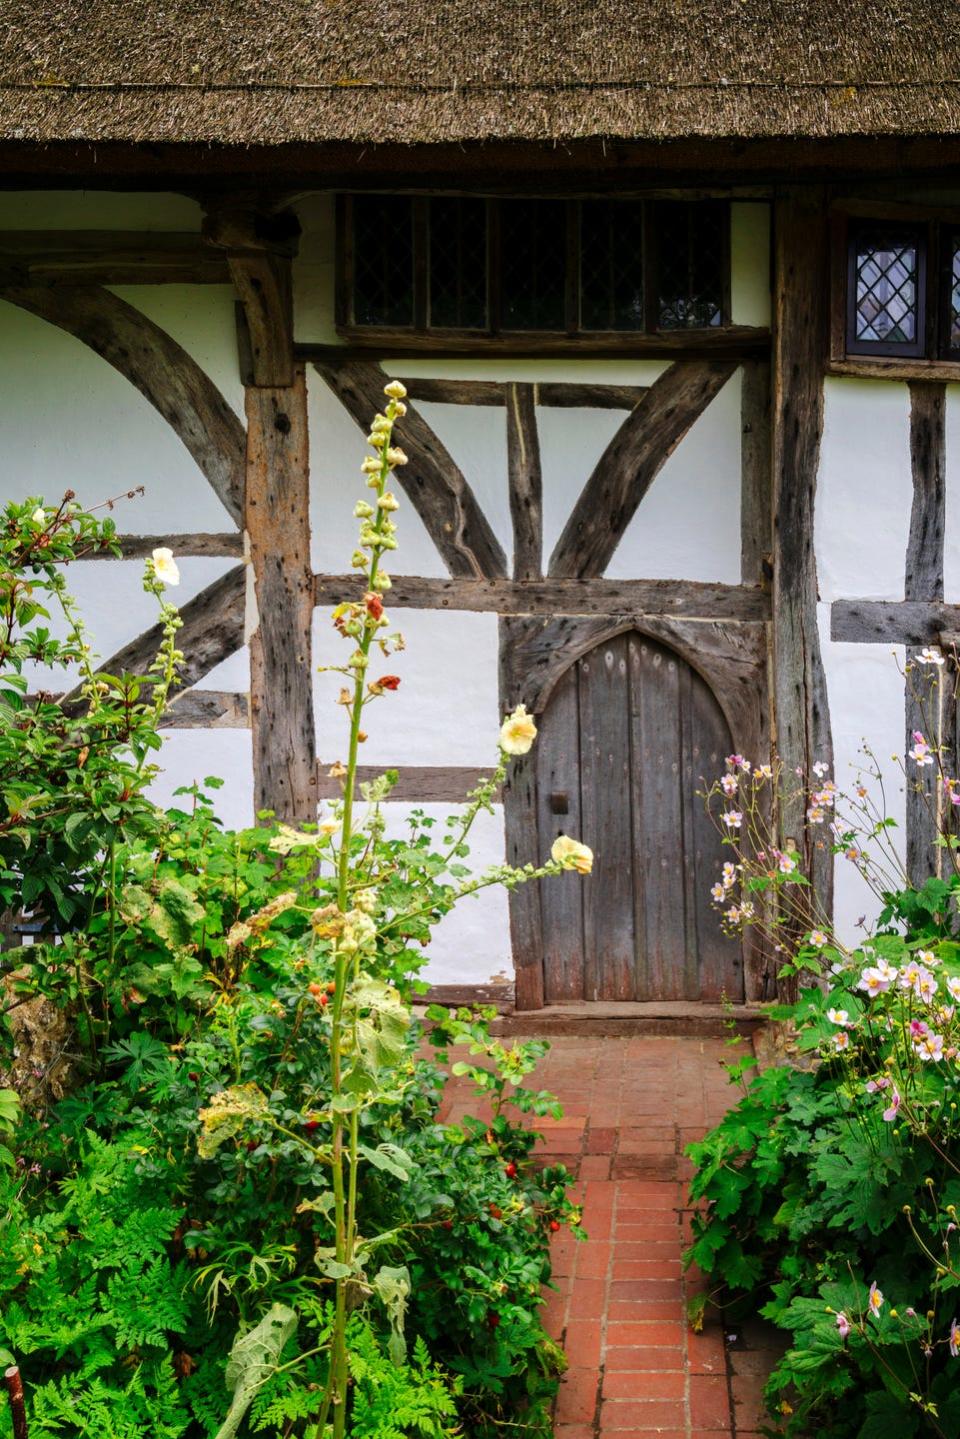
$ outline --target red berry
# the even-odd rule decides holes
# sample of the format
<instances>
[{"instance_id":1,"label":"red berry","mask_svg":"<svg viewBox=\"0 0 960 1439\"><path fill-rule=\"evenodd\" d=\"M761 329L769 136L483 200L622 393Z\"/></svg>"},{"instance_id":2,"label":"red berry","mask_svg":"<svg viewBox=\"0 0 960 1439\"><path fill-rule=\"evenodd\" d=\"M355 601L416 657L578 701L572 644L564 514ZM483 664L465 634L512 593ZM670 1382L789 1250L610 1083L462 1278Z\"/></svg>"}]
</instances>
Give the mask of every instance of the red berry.
<instances>
[{"instance_id":1,"label":"red berry","mask_svg":"<svg viewBox=\"0 0 960 1439\"><path fill-rule=\"evenodd\" d=\"M502 1211L496 1204L492 1203L488 1206L490 1215L494 1218L498 1220L502 1218Z\"/></svg>"},{"instance_id":2,"label":"red berry","mask_svg":"<svg viewBox=\"0 0 960 1439\"><path fill-rule=\"evenodd\" d=\"M313 981L308 986L308 992L315 997L320 995L323 991L323 987L319 982Z\"/></svg>"},{"instance_id":3,"label":"red berry","mask_svg":"<svg viewBox=\"0 0 960 1439\"><path fill-rule=\"evenodd\" d=\"M449 1231L453 1229L454 1225L452 1219L447 1219L441 1222L444 1229Z\"/></svg>"},{"instance_id":4,"label":"red berry","mask_svg":"<svg viewBox=\"0 0 960 1439\"><path fill-rule=\"evenodd\" d=\"M320 1122L315 1119L309 1119L304 1122L304 1128L307 1133L312 1133L318 1129Z\"/></svg>"},{"instance_id":5,"label":"red berry","mask_svg":"<svg viewBox=\"0 0 960 1439\"><path fill-rule=\"evenodd\" d=\"M495 1311L490 1311L487 1316L487 1324L492 1329L496 1329L500 1324L500 1317Z\"/></svg>"},{"instance_id":6,"label":"red berry","mask_svg":"<svg viewBox=\"0 0 960 1439\"><path fill-rule=\"evenodd\" d=\"M326 993L322 993L319 997L319 1002L322 1008L328 1006L329 1000L328 996Z\"/></svg>"},{"instance_id":7,"label":"red berry","mask_svg":"<svg viewBox=\"0 0 960 1439\"><path fill-rule=\"evenodd\" d=\"M200 1074L194 1071L188 1072L188 1079L192 1082L197 1083L200 1079Z\"/></svg>"},{"instance_id":8,"label":"red berry","mask_svg":"<svg viewBox=\"0 0 960 1439\"><path fill-rule=\"evenodd\" d=\"M517 1177L517 1166L515 1162L511 1161L505 1167L505 1173L508 1178L513 1179Z\"/></svg>"},{"instance_id":9,"label":"red berry","mask_svg":"<svg viewBox=\"0 0 960 1439\"><path fill-rule=\"evenodd\" d=\"M560 1222L555 1219L550 1221L549 1227L552 1232L557 1232L560 1230L561 1226Z\"/></svg>"},{"instance_id":10,"label":"red berry","mask_svg":"<svg viewBox=\"0 0 960 1439\"><path fill-rule=\"evenodd\" d=\"M252 1139L247 1141L246 1146L247 1152L253 1152L258 1146L258 1141Z\"/></svg>"},{"instance_id":11,"label":"red berry","mask_svg":"<svg viewBox=\"0 0 960 1439\"><path fill-rule=\"evenodd\" d=\"M326 989L328 994L332 996L336 992L336 987L335 982L331 980L327 984Z\"/></svg>"}]
</instances>

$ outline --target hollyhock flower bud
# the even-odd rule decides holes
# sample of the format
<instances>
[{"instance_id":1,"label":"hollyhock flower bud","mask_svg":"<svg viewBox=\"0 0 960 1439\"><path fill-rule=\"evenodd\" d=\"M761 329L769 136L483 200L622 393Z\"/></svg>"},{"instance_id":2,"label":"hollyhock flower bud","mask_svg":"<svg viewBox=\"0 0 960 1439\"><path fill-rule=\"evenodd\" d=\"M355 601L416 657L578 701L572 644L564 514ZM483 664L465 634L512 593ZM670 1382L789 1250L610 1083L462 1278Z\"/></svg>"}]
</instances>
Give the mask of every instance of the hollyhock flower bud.
<instances>
[{"instance_id":1,"label":"hollyhock flower bud","mask_svg":"<svg viewBox=\"0 0 960 1439\"><path fill-rule=\"evenodd\" d=\"M386 492L377 500L377 505L380 510L387 511L395 511L399 509L399 503L395 495L390 492Z\"/></svg>"},{"instance_id":2,"label":"hollyhock flower bud","mask_svg":"<svg viewBox=\"0 0 960 1439\"><path fill-rule=\"evenodd\" d=\"M396 400L403 400L407 395L407 391L404 385L400 381L395 379L389 382L384 388L384 393L390 398Z\"/></svg>"},{"instance_id":3,"label":"hollyhock flower bud","mask_svg":"<svg viewBox=\"0 0 960 1439\"><path fill-rule=\"evenodd\" d=\"M408 463L408 457L402 449L395 447L389 447L386 453L387 462L392 467L402 467Z\"/></svg>"}]
</instances>

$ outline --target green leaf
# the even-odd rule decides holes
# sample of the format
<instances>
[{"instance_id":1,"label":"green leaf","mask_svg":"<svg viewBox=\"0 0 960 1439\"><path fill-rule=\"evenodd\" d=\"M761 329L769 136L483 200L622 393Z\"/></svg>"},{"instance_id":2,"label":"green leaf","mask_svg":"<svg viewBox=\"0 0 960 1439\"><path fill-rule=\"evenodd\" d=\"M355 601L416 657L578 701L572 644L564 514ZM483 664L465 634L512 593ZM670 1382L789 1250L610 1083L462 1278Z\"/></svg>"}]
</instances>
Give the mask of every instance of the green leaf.
<instances>
[{"instance_id":1,"label":"green leaf","mask_svg":"<svg viewBox=\"0 0 960 1439\"><path fill-rule=\"evenodd\" d=\"M278 1368L281 1354L298 1327L298 1315L282 1304L274 1304L258 1325L235 1339L226 1366L226 1383L233 1396L227 1416L217 1433L216 1439L234 1439L255 1396Z\"/></svg>"},{"instance_id":2,"label":"green leaf","mask_svg":"<svg viewBox=\"0 0 960 1439\"><path fill-rule=\"evenodd\" d=\"M410 1178L416 1167L415 1163L404 1150L393 1144L385 1142L374 1149L364 1145L358 1145L358 1153L377 1168L387 1172L404 1182Z\"/></svg>"}]
</instances>

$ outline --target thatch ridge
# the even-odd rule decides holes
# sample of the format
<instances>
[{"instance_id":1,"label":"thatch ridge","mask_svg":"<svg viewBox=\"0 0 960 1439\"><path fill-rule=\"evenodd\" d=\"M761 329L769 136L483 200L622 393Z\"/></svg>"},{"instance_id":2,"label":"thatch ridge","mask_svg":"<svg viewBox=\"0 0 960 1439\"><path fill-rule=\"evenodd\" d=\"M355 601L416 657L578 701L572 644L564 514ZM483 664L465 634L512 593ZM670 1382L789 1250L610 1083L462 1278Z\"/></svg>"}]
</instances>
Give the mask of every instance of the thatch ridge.
<instances>
[{"instance_id":1,"label":"thatch ridge","mask_svg":"<svg viewBox=\"0 0 960 1439\"><path fill-rule=\"evenodd\" d=\"M377 0L5 0L0 18L0 138L253 144L338 141L406 143L506 139L737 137L960 134L960 0L740 0L434 0L405 8Z\"/></svg>"}]
</instances>

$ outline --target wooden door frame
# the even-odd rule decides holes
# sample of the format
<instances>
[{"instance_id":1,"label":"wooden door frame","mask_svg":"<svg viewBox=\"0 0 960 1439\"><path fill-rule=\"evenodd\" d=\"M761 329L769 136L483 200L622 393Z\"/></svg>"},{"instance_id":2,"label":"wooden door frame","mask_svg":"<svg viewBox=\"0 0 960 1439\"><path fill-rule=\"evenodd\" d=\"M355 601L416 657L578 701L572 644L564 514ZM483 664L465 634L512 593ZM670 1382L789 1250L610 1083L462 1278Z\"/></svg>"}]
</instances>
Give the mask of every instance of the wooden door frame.
<instances>
[{"instance_id":1,"label":"wooden door frame","mask_svg":"<svg viewBox=\"0 0 960 1439\"><path fill-rule=\"evenodd\" d=\"M766 755L771 747L768 708L768 626L761 622L724 622L679 619L661 615L622 615L591 618L565 617L557 619L505 618L500 619L500 680L502 705L506 710L522 698L534 715L542 715L561 676L586 653L622 634L636 632L673 651L699 675L711 690L729 727L735 748L746 755ZM512 889L509 899L516 977L516 1009L530 1010L544 1007L543 906L538 886L531 884ZM545 853L539 822L536 754L534 750L511 766L503 794L509 862L518 865L542 863ZM771 996L770 956L754 932L747 930L743 940L744 992L746 1003Z\"/></svg>"}]
</instances>

